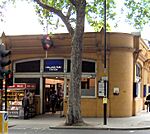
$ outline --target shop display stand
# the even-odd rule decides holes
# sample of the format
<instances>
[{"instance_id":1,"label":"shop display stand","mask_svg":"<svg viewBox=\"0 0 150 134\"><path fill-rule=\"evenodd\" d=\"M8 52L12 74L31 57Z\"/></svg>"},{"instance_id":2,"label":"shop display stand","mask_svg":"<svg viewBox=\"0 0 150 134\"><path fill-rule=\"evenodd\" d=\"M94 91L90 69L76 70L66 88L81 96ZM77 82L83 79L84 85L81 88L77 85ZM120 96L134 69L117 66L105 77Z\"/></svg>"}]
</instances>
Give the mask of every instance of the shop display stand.
<instances>
[{"instance_id":1,"label":"shop display stand","mask_svg":"<svg viewBox=\"0 0 150 134\"><path fill-rule=\"evenodd\" d=\"M24 110L22 105L22 101L24 96L25 89L32 90L32 91L35 90L35 84L31 84L21 83L19 84L17 83L12 86L8 87L7 94L7 106L8 116L12 118L24 118ZM34 117L36 113L35 109L35 105L33 104L31 105L30 103L29 108L29 118ZM3 108L5 108L5 92L3 92Z\"/></svg>"}]
</instances>

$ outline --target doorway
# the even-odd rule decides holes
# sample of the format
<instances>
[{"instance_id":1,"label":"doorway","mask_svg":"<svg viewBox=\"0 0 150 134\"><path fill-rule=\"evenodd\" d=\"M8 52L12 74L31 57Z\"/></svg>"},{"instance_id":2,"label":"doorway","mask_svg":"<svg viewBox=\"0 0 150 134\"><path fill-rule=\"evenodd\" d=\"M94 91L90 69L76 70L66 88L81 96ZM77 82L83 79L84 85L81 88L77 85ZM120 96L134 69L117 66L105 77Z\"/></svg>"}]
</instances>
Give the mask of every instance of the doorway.
<instances>
[{"instance_id":1,"label":"doorway","mask_svg":"<svg viewBox=\"0 0 150 134\"><path fill-rule=\"evenodd\" d=\"M55 113L63 111L63 106L64 90L64 78L62 77L46 77L44 81L44 92L43 97L44 99L43 103L44 101L43 105L44 103L43 107L44 105L44 113L48 112L51 113ZM54 95L52 94L55 94L55 98L53 101L54 96L53 98Z\"/></svg>"}]
</instances>

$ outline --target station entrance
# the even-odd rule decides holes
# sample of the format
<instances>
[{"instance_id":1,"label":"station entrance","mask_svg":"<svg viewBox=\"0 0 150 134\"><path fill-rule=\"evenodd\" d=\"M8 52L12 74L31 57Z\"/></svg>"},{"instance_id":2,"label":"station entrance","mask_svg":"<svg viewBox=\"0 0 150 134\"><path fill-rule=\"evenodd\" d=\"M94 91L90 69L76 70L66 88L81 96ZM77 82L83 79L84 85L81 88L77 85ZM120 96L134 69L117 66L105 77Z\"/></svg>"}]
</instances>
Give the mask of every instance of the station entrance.
<instances>
[{"instance_id":1,"label":"station entrance","mask_svg":"<svg viewBox=\"0 0 150 134\"><path fill-rule=\"evenodd\" d=\"M56 113L63 111L63 106L64 90L64 78L62 77L47 77L43 79L44 81L44 86L43 90L44 88L43 97L44 99L43 104L44 102L43 107L44 113L47 113L48 112L53 114Z\"/></svg>"}]
</instances>

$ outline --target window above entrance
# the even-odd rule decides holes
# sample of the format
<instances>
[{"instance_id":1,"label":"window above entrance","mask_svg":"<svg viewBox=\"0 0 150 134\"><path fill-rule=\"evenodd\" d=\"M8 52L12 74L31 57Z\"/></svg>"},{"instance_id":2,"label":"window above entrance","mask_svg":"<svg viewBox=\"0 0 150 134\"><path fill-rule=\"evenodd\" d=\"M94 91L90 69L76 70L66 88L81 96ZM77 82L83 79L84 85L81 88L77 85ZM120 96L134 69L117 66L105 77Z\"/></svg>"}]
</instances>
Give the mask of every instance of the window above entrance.
<instances>
[{"instance_id":1,"label":"window above entrance","mask_svg":"<svg viewBox=\"0 0 150 134\"><path fill-rule=\"evenodd\" d=\"M85 73L95 73L95 62L93 61L82 61L82 72ZM71 60L67 60L67 72L70 72L71 66Z\"/></svg>"},{"instance_id":2,"label":"window above entrance","mask_svg":"<svg viewBox=\"0 0 150 134\"><path fill-rule=\"evenodd\" d=\"M16 72L40 72L40 60L34 60L32 61L28 61L16 63Z\"/></svg>"}]
</instances>

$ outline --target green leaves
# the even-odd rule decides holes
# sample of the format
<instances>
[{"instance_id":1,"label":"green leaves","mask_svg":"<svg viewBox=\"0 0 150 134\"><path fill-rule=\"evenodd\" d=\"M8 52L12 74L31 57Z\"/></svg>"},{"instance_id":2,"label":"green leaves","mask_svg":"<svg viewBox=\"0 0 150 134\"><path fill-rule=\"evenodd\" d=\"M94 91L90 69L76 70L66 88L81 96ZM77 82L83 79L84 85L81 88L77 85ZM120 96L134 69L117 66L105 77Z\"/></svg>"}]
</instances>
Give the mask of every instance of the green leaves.
<instances>
[{"instance_id":1,"label":"green leaves","mask_svg":"<svg viewBox=\"0 0 150 134\"><path fill-rule=\"evenodd\" d=\"M78 0L34 0L35 6L36 11L39 17L41 24L45 26L47 22L52 27L59 28L57 27L62 26L62 21L60 20L67 21L65 25L69 23L73 27L75 27L76 23L76 8L74 3L78 2L76 1ZM145 26L144 25L150 22L150 0L124 0L124 3L123 12L126 16L126 20L137 29L141 29ZM87 5L86 6L86 17L90 25L94 27L95 31L99 31L103 25L104 13L104 0L86 0ZM107 0L107 19L108 27L111 20L115 20L116 14L117 14L117 10L115 10L116 6L115 0ZM13 4L18 0L2 0L0 3L0 16L1 22L3 19L3 10L8 3L13 3ZM38 6L37 1L42 2L42 4L49 6L51 8L55 9L62 14L61 16L55 13L51 11L46 9L45 6L43 9L39 4ZM33 2L33 0L21 0L24 1ZM64 16L65 18L66 16L67 20L65 20ZM63 19L62 17L63 14Z\"/></svg>"},{"instance_id":2,"label":"green leaves","mask_svg":"<svg viewBox=\"0 0 150 134\"><path fill-rule=\"evenodd\" d=\"M126 13L127 19L130 24L135 25L133 26L137 29L143 29L144 25L145 25L150 22L150 0L135 0L137 1L129 0L125 0L125 5L126 7L124 11L126 11Z\"/></svg>"},{"instance_id":3,"label":"green leaves","mask_svg":"<svg viewBox=\"0 0 150 134\"><path fill-rule=\"evenodd\" d=\"M23 1L34 2L35 4L35 10L39 18L40 23L44 26L44 29L46 29L48 23L51 28L51 29L55 29L61 26L65 26L63 25L63 22L68 25L69 25L74 29L76 25L76 19L77 21L76 14L76 10L78 3L77 5L78 1L80 3L82 1L72 0L21 0ZM104 15L104 0L86 0L87 5L86 8L86 16L88 21L90 25L94 27L95 31L99 31L103 25ZM107 0L107 21L109 25L109 20L114 20L116 14L114 10L115 6L114 0ZM5 1L7 4L11 2L12 3L15 5L15 2L19 1L17 0L3 0L1 1ZM85 2L85 0L81 0L84 2ZM44 6L41 6L42 5Z\"/></svg>"},{"instance_id":4,"label":"green leaves","mask_svg":"<svg viewBox=\"0 0 150 134\"><path fill-rule=\"evenodd\" d=\"M86 17L89 23L94 29L96 31L100 31L103 25L104 15L104 1L102 0L87 0L86 9ZM76 22L76 8L71 2L71 0L43 0L43 3L58 10L60 12L68 19L66 23L71 23L69 24L73 27L71 28L75 28ZM47 10L40 7L42 6L36 5L36 11L40 18L40 20L41 24L45 25L44 23L48 22L51 26L55 26L55 28L58 28L62 22L62 21L59 20L59 16L62 19L58 14L56 15L52 12L50 12ZM110 28L110 26L108 20L114 20L116 14L113 9L116 8L115 5L114 0L107 0L107 20L108 24L107 25L109 30ZM76 0L73 2L77 2ZM47 13L48 11L48 15ZM55 18L53 17L55 16Z\"/></svg>"},{"instance_id":5,"label":"green leaves","mask_svg":"<svg viewBox=\"0 0 150 134\"><path fill-rule=\"evenodd\" d=\"M96 31L100 31L101 29L104 25L104 0L95 0L87 3L86 12L86 16L89 23L92 27L94 27L95 32ZM107 26L107 30L110 30L109 20L114 20L115 18L116 12L115 14L114 8L115 10L116 6L114 2L114 0L107 0L106 6L107 10L106 9L107 14L106 12Z\"/></svg>"},{"instance_id":6,"label":"green leaves","mask_svg":"<svg viewBox=\"0 0 150 134\"><path fill-rule=\"evenodd\" d=\"M42 8L41 5L35 3L36 5L35 4L36 9L36 13L38 14L40 22L43 26L46 26L48 23L50 30L51 28L51 31L60 27L64 27L63 22L61 21L66 21L66 23L70 23L72 26L75 25L76 20L75 17L76 17L75 14L75 9L71 3L70 0L45 0L41 1L43 2L42 4L47 6L46 8ZM45 29L47 28L45 27L44 27ZM70 8L71 7L73 8Z\"/></svg>"}]
</instances>

